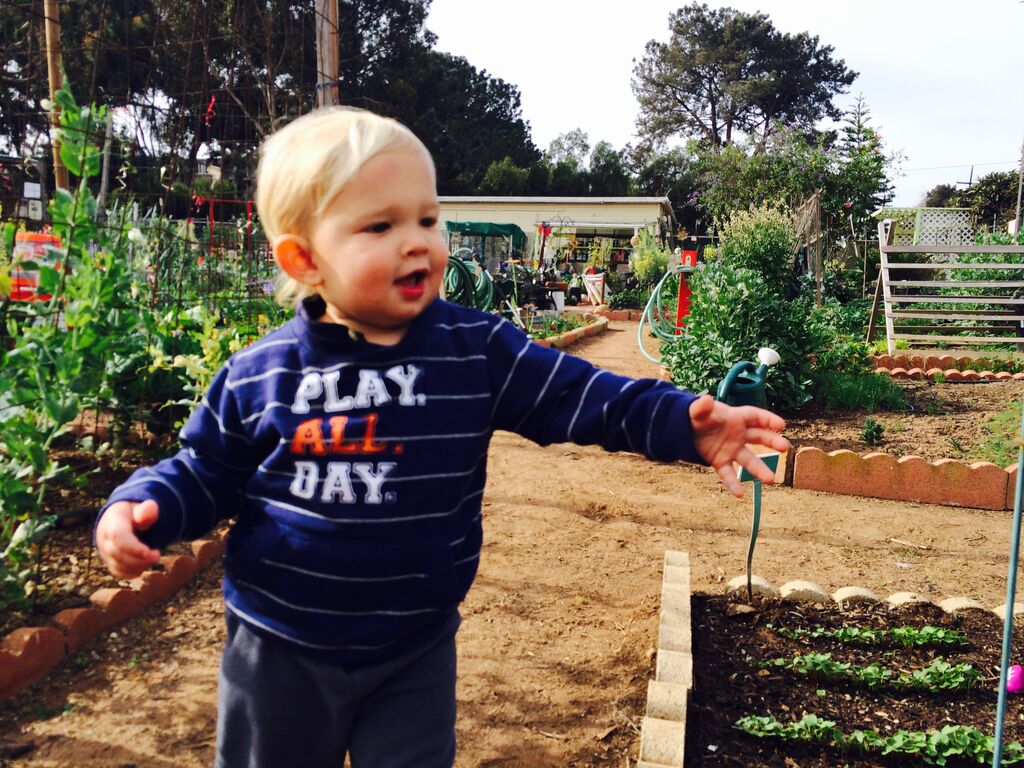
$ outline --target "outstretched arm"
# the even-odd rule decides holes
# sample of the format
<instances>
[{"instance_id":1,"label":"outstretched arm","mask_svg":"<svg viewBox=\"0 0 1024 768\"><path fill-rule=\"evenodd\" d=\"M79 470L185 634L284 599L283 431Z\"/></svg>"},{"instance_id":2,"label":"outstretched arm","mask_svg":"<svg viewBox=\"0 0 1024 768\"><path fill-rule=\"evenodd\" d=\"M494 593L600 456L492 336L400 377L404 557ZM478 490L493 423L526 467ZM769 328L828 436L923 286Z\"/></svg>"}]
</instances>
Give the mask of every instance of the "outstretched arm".
<instances>
[{"instance_id":1,"label":"outstretched arm","mask_svg":"<svg viewBox=\"0 0 1024 768\"><path fill-rule=\"evenodd\" d=\"M700 454L717 472L723 485L736 497L742 496L743 490L732 463L737 462L760 481L773 482L774 474L747 445L762 445L779 452L789 450L789 442L779 434L786 425L782 418L766 410L750 406L732 407L705 395L691 403L689 411L695 446Z\"/></svg>"}]
</instances>

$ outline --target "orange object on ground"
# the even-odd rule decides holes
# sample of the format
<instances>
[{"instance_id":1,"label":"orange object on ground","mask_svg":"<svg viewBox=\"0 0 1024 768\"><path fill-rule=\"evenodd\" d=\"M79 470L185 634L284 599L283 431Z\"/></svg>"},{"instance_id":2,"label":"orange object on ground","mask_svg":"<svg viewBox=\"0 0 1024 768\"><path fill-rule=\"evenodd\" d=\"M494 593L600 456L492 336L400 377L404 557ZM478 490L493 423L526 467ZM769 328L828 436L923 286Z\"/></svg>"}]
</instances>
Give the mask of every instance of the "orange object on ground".
<instances>
[{"instance_id":1,"label":"orange object on ground","mask_svg":"<svg viewBox=\"0 0 1024 768\"><path fill-rule=\"evenodd\" d=\"M11 271L11 299L18 301L45 301L52 297L48 294L38 293L39 283L39 271L35 269L25 269L18 266L22 262L33 262L38 265L60 268L55 254L50 249L60 247L60 238L52 234L22 231L16 233L13 254L13 267Z\"/></svg>"}]
</instances>

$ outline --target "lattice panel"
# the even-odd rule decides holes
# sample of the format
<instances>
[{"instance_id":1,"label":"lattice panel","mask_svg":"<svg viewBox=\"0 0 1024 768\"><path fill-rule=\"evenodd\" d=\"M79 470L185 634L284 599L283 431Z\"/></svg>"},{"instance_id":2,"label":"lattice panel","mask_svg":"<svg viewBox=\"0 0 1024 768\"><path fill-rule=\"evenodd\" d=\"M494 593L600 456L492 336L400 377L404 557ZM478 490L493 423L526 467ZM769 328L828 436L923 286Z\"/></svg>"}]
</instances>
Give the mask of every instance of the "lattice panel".
<instances>
[{"instance_id":1,"label":"lattice panel","mask_svg":"<svg viewBox=\"0 0 1024 768\"><path fill-rule=\"evenodd\" d=\"M956 208L888 208L877 211L873 216L878 219L891 219L894 223L893 245L973 245L975 236L969 210Z\"/></svg>"},{"instance_id":2,"label":"lattice panel","mask_svg":"<svg viewBox=\"0 0 1024 768\"><path fill-rule=\"evenodd\" d=\"M937 245L969 245L974 243L974 234L969 211L960 209L920 208L917 212L919 237L916 244Z\"/></svg>"}]
</instances>

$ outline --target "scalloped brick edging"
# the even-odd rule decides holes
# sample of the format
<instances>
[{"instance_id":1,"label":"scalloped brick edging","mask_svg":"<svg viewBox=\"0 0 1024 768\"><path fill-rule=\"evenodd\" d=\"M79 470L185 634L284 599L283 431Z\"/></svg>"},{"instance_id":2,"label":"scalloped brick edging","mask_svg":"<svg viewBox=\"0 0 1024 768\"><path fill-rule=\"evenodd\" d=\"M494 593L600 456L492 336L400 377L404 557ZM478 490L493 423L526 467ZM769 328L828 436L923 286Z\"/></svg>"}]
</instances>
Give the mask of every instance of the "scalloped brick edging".
<instances>
[{"instance_id":1,"label":"scalloped brick edging","mask_svg":"<svg viewBox=\"0 0 1024 768\"><path fill-rule=\"evenodd\" d=\"M937 375L942 375L946 381L958 382L1024 380L1024 373L1011 374L1007 372L979 371L967 369L970 365L986 368L991 362L984 358L974 358L966 356L956 357L949 355L890 355L884 354L871 357L873 369L876 373L889 374L893 379L916 380L932 379Z\"/></svg>"},{"instance_id":2,"label":"scalloped brick edging","mask_svg":"<svg viewBox=\"0 0 1024 768\"><path fill-rule=\"evenodd\" d=\"M648 682L646 711L641 723L639 759L636 768L664 768L683 766L686 728L687 699L693 680L692 639L690 592L690 566L688 553L670 550L665 552L655 680Z\"/></svg>"},{"instance_id":3,"label":"scalloped brick edging","mask_svg":"<svg viewBox=\"0 0 1024 768\"><path fill-rule=\"evenodd\" d=\"M586 337L600 333L606 330L608 323L608 318L589 313L586 317L591 317L593 321L582 327L571 330L559 335L542 339L534 339L534 343L558 349L563 349Z\"/></svg>"},{"instance_id":4,"label":"scalloped brick edging","mask_svg":"<svg viewBox=\"0 0 1024 768\"><path fill-rule=\"evenodd\" d=\"M593 309L593 314L602 316L612 320L639 322L643 320L645 309L611 309L606 305L602 305ZM662 319L674 323L676 319L674 312L663 311Z\"/></svg>"},{"instance_id":5,"label":"scalloped brick edging","mask_svg":"<svg viewBox=\"0 0 1024 768\"><path fill-rule=\"evenodd\" d=\"M937 602L919 594L907 591L895 592L884 598L863 587L850 586L837 589L831 594L815 583L801 580L791 581L776 588L761 576L751 576L760 587L754 591L766 597L776 597L786 601L820 604L835 603L841 610L856 604L886 604L891 608L912 604L933 604L949 614L970 610L990 611L1000 618L1004 617L1006 605L1002 604L991 609L972 599L964 597L951 597ZM726 594L746 593L746 574L735 577L726 583ZM1014 616L1024 614L1024 603L1015 602L1013 610Z\"/></svg>"},{"instance_id":6,"label":"scalloped brick edging","mask_svg":"<svg viewBox=\"0 0 1024 768\"><path fill-rule=\"evenodd\" d=\"M1013 508L1016 479L1016 465L1005 469L987 462L965 463L959 460L943 459L931 462L917 456L894 457L883 453L858 454L848 450L838 450L827 453L815 447L800 447L795 456L792 486L797 489L942 505L959 506L1002 511Z\"/></svg>"},{"instance_id":7,"label":"scalloped brick edging","mask_svg":"<svg viewBox=\"0 0 1024 768\"><path fill-rule=\"evenodd\" d=\"M195 575L209 566L224 550L224 536L210 540L198 540L191 543L192 555L169 555L160 558L163 571L148 571L130 582L132 588L100 588L89 597L93 607L66 609L52 617L52 627L19 627L0 641L0 699L12 696L43 677L67 656L93 638L169 597L180 589Z\"/></svg>"}]
</instances>

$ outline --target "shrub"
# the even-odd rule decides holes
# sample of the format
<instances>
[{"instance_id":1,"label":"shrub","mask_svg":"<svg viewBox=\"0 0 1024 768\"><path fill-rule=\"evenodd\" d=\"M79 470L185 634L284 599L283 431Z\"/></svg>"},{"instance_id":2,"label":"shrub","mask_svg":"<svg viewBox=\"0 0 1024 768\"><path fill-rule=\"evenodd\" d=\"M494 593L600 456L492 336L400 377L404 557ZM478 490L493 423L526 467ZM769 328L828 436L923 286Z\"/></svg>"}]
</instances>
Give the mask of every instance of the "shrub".
<instances>
[{"instance_id":1,"label":"shrub","mask_svg":"<svg viewBox=\"0 0 1024 768\"><path fill-rule=\"evenodd\" d=\"M746 268L755 271L771 286L780 291L787 290L792 280L793 255L796 242L796 230L789 211L780 203L766 203L750 211L739 211L731 215L722 228L718 258L723 262L739 268Z\"/></svg>"},{"instance_id":2,"label":"shrub","mask_svg":"<svg viewBox=\"0 0 1024 768\"><path fill-rule=\"evenodd\" d=\"M649 297L650 292L650 288L635 287L612 294L609 298L608 303L610 309L614 309L635 308L640 309L644 308Z\"/></svg>"},{"instance_id":3,"label":"shrub","mask_svg":"<svg viewBox=\"0 0 1024 768\"><path fill-rule=\"evenodd\" d=\"M668 250L662 247L659 241L652 235L644 229L640 229L636 235L638 242L630 259L630 263L633 277L639 287L647 289L648 293L660 281L667 271L670 254Z\"/></svg>"},{"instance_id":4,"label":"shrub","mask_svg":"<svg viewBox=\"0 0 1024 768\"><path fill-rule=\"evenodd\" d=\"M763 346L773 347L779 354L782 362L768 371L767 392L770 407L792 411L807 402L813 394L813 380L809 357L822 349L821 326L806 322L812 308L800 299L789 301L757 272L718 259L693 272L690 279L693 293L685 334L666 343L662 350L662 357L675 383L693 391L713 391L737 360L755 360L756 351Z\"/></svg>"}]
</instances>

